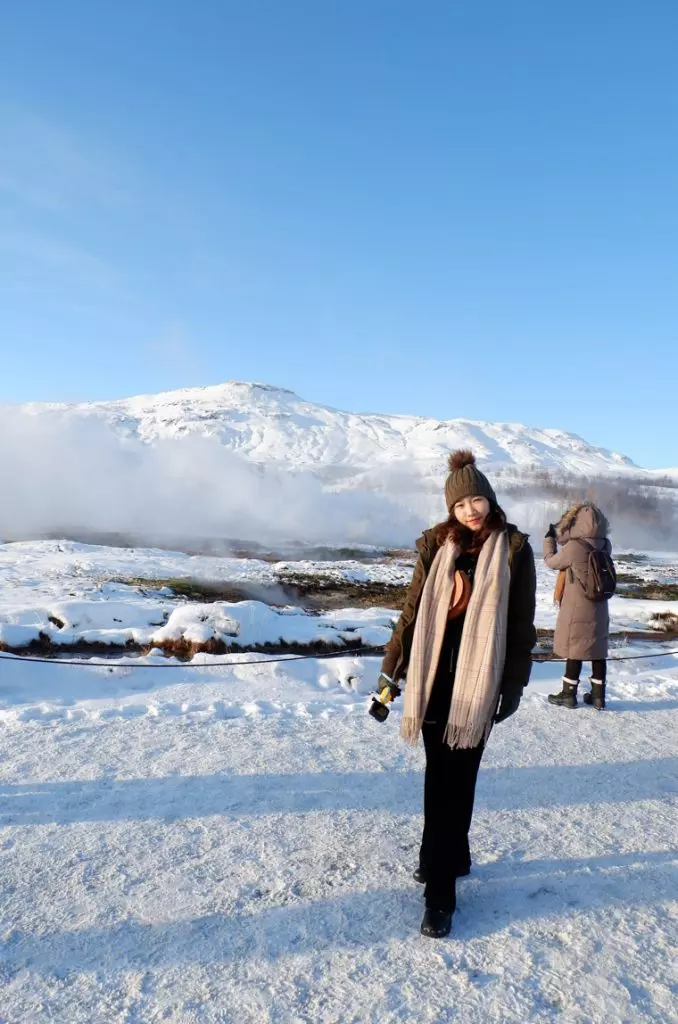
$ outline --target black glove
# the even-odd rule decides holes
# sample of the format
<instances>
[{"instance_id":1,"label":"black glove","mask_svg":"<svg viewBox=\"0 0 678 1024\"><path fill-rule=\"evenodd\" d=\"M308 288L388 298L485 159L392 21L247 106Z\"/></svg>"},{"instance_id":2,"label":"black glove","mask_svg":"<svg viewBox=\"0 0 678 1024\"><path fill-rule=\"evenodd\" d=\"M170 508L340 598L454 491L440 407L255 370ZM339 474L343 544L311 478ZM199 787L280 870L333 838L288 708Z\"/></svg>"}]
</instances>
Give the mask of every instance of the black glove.
<instances>
[{"instance_id":1,"label":"black glove","mask_svg":"<svg viewBox=\"0 0 678 1024\"><path fill-rule=\"evenodd\" d=\"M388 687L391 693L391 699L393 700L399 696L401 692L400 686L394 681L383 674L380 674L377 683L376 692L380 694L384 688Z\"/></svg>"},{"instance_id":2,"label":"black glove","mask_svg":"<svg viewBox=\"0 0 678 1024\"><path fill-rule=\"evenodd\" d=\"M514 693L501 694L499 706L493 722L498 723L504 721L517 711L520 703L522 694Z\"/></svg>"},{"instance_id":3,"label":"black glove","mask_svg":"<svg viewBox=\"0 0 678 1024\"><path fill-rule=\"evenodd\" d=\"M389 703L397 697L401 691L397 683L383 673L381 673L377 683L377 692L379 696L373 697L370 706L368 710L369 714L380 722L384 722L387 718L390 712ZM383 699L381 695L386 690L388 692Z\"/></svg>"},{"instance_id":4,"label":"black glove","mask_svg":"<svg viewBox=\"0 0 678 1024\"><path fill-rule=\"evenodd\" d=\"M551 538L556 539L557 534L556 533L556 528L554 524L550 524L549 529L545 536L547 538Z\"/></svg>"}]
</instances>

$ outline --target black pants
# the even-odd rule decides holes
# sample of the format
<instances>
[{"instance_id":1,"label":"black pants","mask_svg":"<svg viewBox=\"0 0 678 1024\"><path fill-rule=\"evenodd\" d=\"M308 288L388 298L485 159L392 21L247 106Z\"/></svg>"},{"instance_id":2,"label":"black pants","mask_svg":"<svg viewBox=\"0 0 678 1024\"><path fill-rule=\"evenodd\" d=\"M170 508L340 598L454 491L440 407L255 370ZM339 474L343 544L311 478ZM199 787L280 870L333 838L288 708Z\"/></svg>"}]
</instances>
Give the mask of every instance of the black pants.
<instances>
[{"instance_id":1,"label":"black pants","mask_svg":"<svg viewBox=\"0 0 678 1024\"><path fill-rule=\"evenodd\" d=\"M566 679L575 682L579 681L580 675L583 665L582 661L574 659L568 659L566 664L565 673ZM606 675L607 663L605 659L596 659L591 662L592 666L592 679L598 682L606 682Z\"/></svg>"},{"instance_id":2,"label":"black pants","mask_svg":"<svg viewBox=\"0 0 678 1024\"><path fill-rule=\"evenodd\" d=\"M420 862L426 873L425 901L427 906L436 909L454 911L456 904L456 877L466 873L470 867L469 833L473 811L477 776L485 745L469 749L451 749L443 740L446 722L424 723L423 736L426 754L424 805L424 828L420 852Z\"/></svg>"},{"instance_id":3,"label":"black pants","mask_svg":"<svg viewBox=\"0 0 678 1024\"><path fill-rule=\"evenodd\" d=\"M426 758L424 798L424 827L420 853L420 863L426 873L427 882L425 892L426 906L437 909L454 911L456 902L455 891L455 878L468 872L471 862L468 837L472 818L477 776L485 745L470 749L451 749L443 740L450 712L457 658L463 625L462 618L448 623L439 659L438 666L422 729Z\"/></svg>"}]
</instances>

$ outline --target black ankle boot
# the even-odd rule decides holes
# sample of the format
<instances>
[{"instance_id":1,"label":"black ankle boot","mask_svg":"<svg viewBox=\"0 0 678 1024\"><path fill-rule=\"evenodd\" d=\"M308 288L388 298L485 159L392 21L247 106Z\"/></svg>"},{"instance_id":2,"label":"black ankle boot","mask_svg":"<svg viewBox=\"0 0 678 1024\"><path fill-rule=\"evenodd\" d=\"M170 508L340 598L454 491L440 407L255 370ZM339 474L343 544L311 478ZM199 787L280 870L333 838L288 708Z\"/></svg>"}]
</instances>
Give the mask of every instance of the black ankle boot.
<instances>
[{"instance_id":1,"label":"black ankle boot","mask_svg":"<svg viewBox=\"0 0 678 1024\"><path fill-rule=\"evenodd\" d=\"M562 690L558 693L548 695L548 702L554 705L573 709L577 707L577 695L578 681L574 682L563 678Z\"/></svg>"},{"instance_id":2,"label":"black ankle boot","mask_svg":"<svg viewBox=\"0 0 678 1024\"><path fill-rule=\"evenodd\" d=\"M426 884L427 878L426 871L424 866L420 864L415 870L412 877L417 883L422 884Z\"/></svg>"},{"instance_id":3,"label":"black ankle boot","mask_svg":"<svg viewBox=\"0 0 678 1024\"><path fill-rule=\"evenodd\" d=\"M452 915L451 911L432 909L434 908L426 908L422 921L420 930L422 935L432 938L443 938L449 935L451 929Z\"/></svg>"},{"instance_id":4,"label":"black ankle boot","mask_svg":"<svg viewBox=\"0 0 678 1024\"><path fill-rule=\"evenodd\" d=\"M586 704L592 706L598 710L603 710L606 705L605 694L606 686L604 682L600 682L591 679L591 692L584 693L583 699Z\"/></svg>"}]
</instances>

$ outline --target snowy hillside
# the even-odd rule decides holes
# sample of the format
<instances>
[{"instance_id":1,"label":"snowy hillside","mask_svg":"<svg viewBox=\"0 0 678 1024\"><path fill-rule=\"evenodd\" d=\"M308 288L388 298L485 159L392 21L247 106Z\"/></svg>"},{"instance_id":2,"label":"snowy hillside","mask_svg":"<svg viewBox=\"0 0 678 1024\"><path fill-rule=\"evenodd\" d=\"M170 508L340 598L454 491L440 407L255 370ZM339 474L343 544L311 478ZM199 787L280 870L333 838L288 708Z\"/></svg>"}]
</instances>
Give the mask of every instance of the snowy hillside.
<instances>
[{"instance_id":1,"label":"snowy hillside","mask_svg":"<svg viewBox=\"0 0 678 1024\"><path fill-rule=\"evenodd\" d=\"M627 457L592 446L575 435L552 429L538 429L512 424L453 419L442 421L423 417L348 413L305 401L292 392L262 384L229 382L215 386L182 390L124 400L73 405L34 405L26 408L35 414L54 413L65 418L98 418L122 437L152 442L195 435L214 437L229 449L253 461L319 471L338 482L376 467L388 467L401 462L410 467L416 464L422 477L435 470L439 477L450 449L469 446L488 464L506 463L523 468L540 467L584 474L616 471L635 467Z\"/></svg>"},{"instance_id":2,"label":"snowy hillside","mask_svg":"<svg viewBox=\"0 0 678 1024\"><path fill-rule=\"evenodd\" d=\"M546 481L582 480L613 481L642 481L662 492L671 511L662 521L635 507L627 542L665 548L673 532L674 500L678 491L657 475L638 468L625 456L592 446L577 436L556 430L458 419L442 421L412 416L347 413L306 402L291 392L259 384L231 382L225 384L107 402L79 404L37 404L0 409L0 450L5 478L13 481L0 507L0 538L29 539L46 534L98 540L106 533L130 537L135 541L180 545L207 538L334 543L411 544L420 529L443 516L442 486L448 453L456 447L472 447L483 467L491 473L507 509L527 530L538 531L572 495L542 492ZM636 524L654 522L653 533L636 541ZM526 496L525 488L539 479L540 490ZM614 495L605 495L606 507L615 512ZM657 523L664 536L657 542Z\"/></svg>"}]
</instances>

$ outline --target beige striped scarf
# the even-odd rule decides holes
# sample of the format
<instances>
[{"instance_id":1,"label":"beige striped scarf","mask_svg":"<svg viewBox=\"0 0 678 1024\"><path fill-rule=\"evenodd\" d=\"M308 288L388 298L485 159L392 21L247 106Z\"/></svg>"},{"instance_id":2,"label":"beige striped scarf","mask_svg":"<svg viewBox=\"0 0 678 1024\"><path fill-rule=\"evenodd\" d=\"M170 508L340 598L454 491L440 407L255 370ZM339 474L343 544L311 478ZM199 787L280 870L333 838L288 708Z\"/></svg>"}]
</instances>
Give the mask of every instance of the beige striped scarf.
<instances>
[{"instance_id":1,"label":"beige striped scarf","mask_svg":"<svg viewBox=\"0 0 678 1024\"><path fill-rule=\"evenodd\" d=\"M451 748L471 748L487 741L492 727L504 666L506 647L506 626L510 580L508 536L505 530L491 533L482 547L474 577L474 585L463 628L449 717L444 737ZM449 539L438 550L424 587L417 615L407 679L401 737L414 745L419 737L431 693L444 637L453 585L455 563L458 551Z\"/></svg>"}]
</instances>

